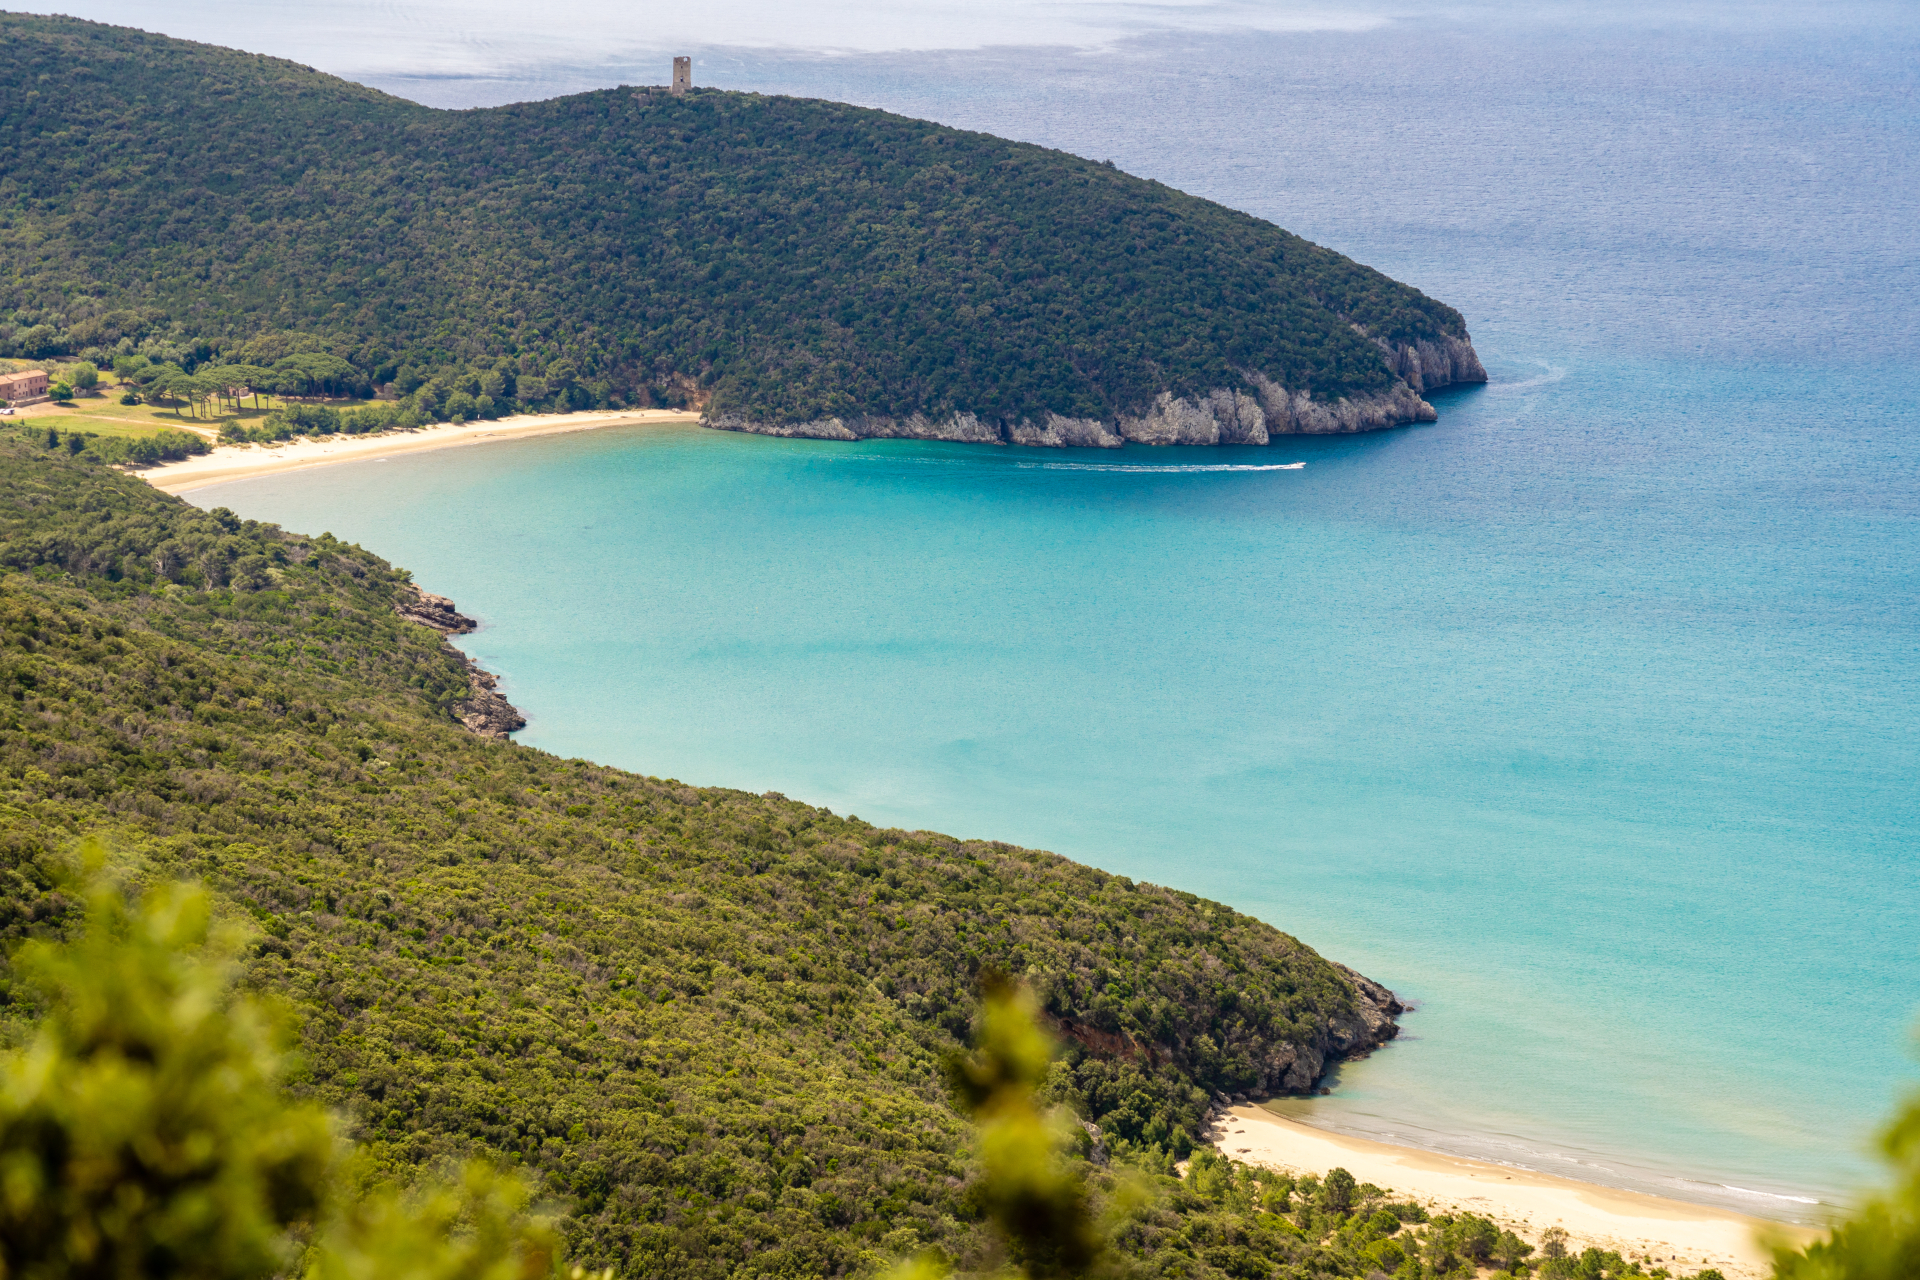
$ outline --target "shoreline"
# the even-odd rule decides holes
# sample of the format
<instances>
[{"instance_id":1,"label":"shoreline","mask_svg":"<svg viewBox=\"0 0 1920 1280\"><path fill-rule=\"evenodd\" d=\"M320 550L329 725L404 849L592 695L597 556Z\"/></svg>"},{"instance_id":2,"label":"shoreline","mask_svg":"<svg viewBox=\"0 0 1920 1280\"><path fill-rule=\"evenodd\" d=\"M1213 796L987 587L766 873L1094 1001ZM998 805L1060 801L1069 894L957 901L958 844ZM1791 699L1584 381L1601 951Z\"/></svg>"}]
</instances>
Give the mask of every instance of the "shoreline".
<instances>
[{"instance_id":1,"label":"shoreline","mask_svg":"<svg viewBox=\"0 0 1920 1280\"><path fill-rule=\"evenodd\" d=\"M1360 1182L1370 1182L1437 1212L1473 1211L1537 1246L1543 1230L1556 1224L1566 1230L1573 1254L1591 1245L1688 1275L1715 1267L1731 1280L1764 1280L1772 1274L1771 1255L1759 1239L1764 1235L1800 1247L1826 1233L1720 1209L1322 1130L1251 1105L1237 1105L1219 1114L1205 1137L1222 1153L1240 1162L1324 1175L1332 1167L1344 1167Z\"/></svg>"},{"instance_id":2,"label":"shoreline","mask_svg":"<svg viewBox=\"0 0 1920 1280\"><path fill-rule=\"evenodd\" d=\"M219 445L209 454L132 471L162 492L177 495L208 486L283 472L444 448L627 425L663 425L698 424L701 415L696 411L656 409L527 415L457 425L449 423L356 436L299 437L267 445Z\"/></svg>"}]
</instances>

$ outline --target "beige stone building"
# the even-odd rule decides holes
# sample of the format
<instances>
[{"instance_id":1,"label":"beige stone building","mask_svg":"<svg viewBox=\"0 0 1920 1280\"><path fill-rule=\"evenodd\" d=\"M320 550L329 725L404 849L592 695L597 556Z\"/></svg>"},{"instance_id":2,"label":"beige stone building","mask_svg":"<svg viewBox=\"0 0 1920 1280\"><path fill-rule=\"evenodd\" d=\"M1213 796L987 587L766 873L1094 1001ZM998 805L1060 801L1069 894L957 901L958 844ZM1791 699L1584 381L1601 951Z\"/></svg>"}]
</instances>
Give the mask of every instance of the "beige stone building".
<instances>
[{"instance_id":1,"label":"beige stone building","mask_svg":"<svg viewBox=\"0 0 1920 1280\"><path fill-rule=\"evenodd\" d=\"M32 402L46 398L49 386L48 374L36 368L13 373L0 374L0 401L14 405Z\"/></svg>"}]
</instances>

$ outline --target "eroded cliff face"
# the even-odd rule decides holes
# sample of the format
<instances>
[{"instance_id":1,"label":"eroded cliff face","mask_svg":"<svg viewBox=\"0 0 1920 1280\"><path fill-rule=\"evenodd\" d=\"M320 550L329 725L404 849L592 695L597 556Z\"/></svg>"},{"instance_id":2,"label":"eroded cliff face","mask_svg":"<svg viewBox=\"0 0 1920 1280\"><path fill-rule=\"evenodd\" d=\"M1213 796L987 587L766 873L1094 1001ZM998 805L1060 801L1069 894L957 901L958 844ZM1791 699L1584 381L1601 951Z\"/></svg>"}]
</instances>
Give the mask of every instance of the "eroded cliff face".
<instances>
[{"instance_id":1,"label":"eroded cliff face","mask_svg":"<svg viewBox=\"0 0 1920 1280\"><path fill-rule=\"evenodd\" d=\"M1437 343L1423 340L1413 344L1392 345L1380 339L1372 339L1383 351L1390 369L1418 393L1451 385L1488 382L1488 376L1470 342L1447 335Z\"/></svg>"},{"instance_id":2,"label":"eroded cliff face","mask_svg":"<svg viewBox=\"0 0 1920 1280\"><path fill-rule=\"evenodd\" d=\"M1191 400L1163 391L1144 415L1119 417L1119 433L1128 441L1149 445L1268 444L1269 435L1266 414L1260 402L1243 393L1221 389Z\"/></svg>"},{"instance_id":3,"label":"eroded cliff face","mask_svg":"<svg viewBox=\"0 0 1920 1280\"><path fill-rule=\"evenodd\" d=\"M1255 369L1239 371L1256 393L1224 388L1188 398L1164 391L1138 414L1120 414L1113 422L1048 414L1041 424L1026 420L1005 427L964 412L933 420L919 413L902 419L882 416L836 417L789 423L764 422L722 412L703 420L709 428L775 436L848 441L883 437L1033 447L1119 448L1128 443L1158 446L1266 445L1276 436L1362 432L1437 420L1437 411L1421 397L1424 392L1457 383L1484 383L1488 377L1468 339L1450 337L1398 346L1373 338L1398 381L1387 391L1326 400L1304 390L1290 390Z\"/></svg>"},{"instance_id":4,"label":"eroded cliff face","mask_svg":"<svg viewBox=\"0 0 1920 1280\"><path fill-rule=\"evenodd\" d=\"M1314 1090L1332 1062L1362 1057L1398 1035L1397 1017L1406 1008L1387 988L1334 961L1333 967L1346 979L1354 992L1353 1012L1334 1016L1315 1028L1314 1034L1303 1044L1282 1043L1270 1051L1261 1065L1264 1077L1252 1096L1307 1093Z\"/></svg>"}]
</instances>

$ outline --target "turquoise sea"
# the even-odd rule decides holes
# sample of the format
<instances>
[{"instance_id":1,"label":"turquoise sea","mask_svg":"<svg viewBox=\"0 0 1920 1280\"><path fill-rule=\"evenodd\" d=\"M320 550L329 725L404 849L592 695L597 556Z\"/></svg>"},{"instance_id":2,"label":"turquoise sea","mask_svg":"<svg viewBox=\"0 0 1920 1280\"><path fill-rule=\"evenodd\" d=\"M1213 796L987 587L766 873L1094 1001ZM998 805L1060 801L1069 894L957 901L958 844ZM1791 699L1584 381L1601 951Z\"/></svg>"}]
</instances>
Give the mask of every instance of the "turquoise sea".
<instances>
[{"instance_id":1,"label":"turquoise sea","mask_svg":"<svg viewBox=\"0 0 1920 1280\"><path fill-rule=\"evenodd\" d=\"M1066 452L782 441L677 428L617 429L347 465L199 491L193 501L363 542L486 622L466 641L529 717L528 744L689 781L783 792L876 822L1005 839L1220 898L1274 923L1413 1000L1401 1042L1340 1074L1334 1094L1292 1105L1313 1123L1781 1217L1815 1218L1873 1177L1869 1137L1913 1072L1907 1048L1920 992L1920 275L1916 27L1894 14L1846 25L1431 23L1344 33L1186 36L1086 49L838 56L719 50L701 61L707 81L847 98L1071 148L1269 217L1460 305L1495 381L1437 395L1438 425L1256 449Z\"/></svg>"}]
</instances>

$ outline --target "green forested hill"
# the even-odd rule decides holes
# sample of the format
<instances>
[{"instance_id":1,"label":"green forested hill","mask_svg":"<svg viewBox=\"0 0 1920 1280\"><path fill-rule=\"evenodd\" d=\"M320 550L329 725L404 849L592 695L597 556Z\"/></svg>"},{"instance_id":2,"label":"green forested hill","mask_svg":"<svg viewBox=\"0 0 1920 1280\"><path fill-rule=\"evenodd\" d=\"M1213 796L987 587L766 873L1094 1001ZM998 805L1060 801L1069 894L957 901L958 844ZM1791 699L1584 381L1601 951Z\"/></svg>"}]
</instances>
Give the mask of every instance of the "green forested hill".
<instances>
[{"instance_id":1,"label":"green forested hill","mask_svg":"<svg viewBox=\"0 0 1920 1280\"><path fill-rule=\"evenodd\" d=\"M0 355L113 354L139 345L188 365L213 358L266 364L294 350L324 350L353 362L363 379L415 394L485 393L494 404L706 403L714 413L782 423L835 415L976 414L991 423L1141 413L1161 393L1203 395L1278 388L1326 399L1387 393L1405 375L1416 391L1465 376L1466 329L1454 309L1265 222L1071 155L830 102L702 90L680 99L626 88L480 111L431 110L279 60L70 19L0 14Z\"/></svg>"},{"instance_id":2,"label":"green forested hill","mask_svg":"<svg viewBox=\"0 0 1920 1280\"><path fill-rule=\"evenodd\" d=\"M938 1055L966 1034L982 969L1013 971L1033 986L1069 1043L1052 1094L1102 1126L1107 1150L1152 1171L1188 1154L1215 1093L1312 1086L1326 1057L1391 1035L1392 998L1276 930L1218 904L1002 844L882 829L797 802L627 774L467 734L449 712L467 694L465 668L436 634L395 614L407 577L360 548L199 510L65 451L0 439L0 936L60 929L67 906L46 871L84 833L104 833L135 877L200 877L261 929L249 981L291 999L304 1023L305 1088L341 1111L378 1166L397 1173L476 1149L526 1166L573 1210L567 1226L577 1258L634 1276L823 1275L862 1270L925 1243L962 1258L983 1256L987 1237L969 1198L968 1129L942 1096ZM1127 1245L1147 1273L1218 1274L1202 1257L1232 1177L1213 1200L1141 1208ZM1267 1213L1262 1257L1320 1256L1294 1224Z\"/></svg>"}]
</instances>

